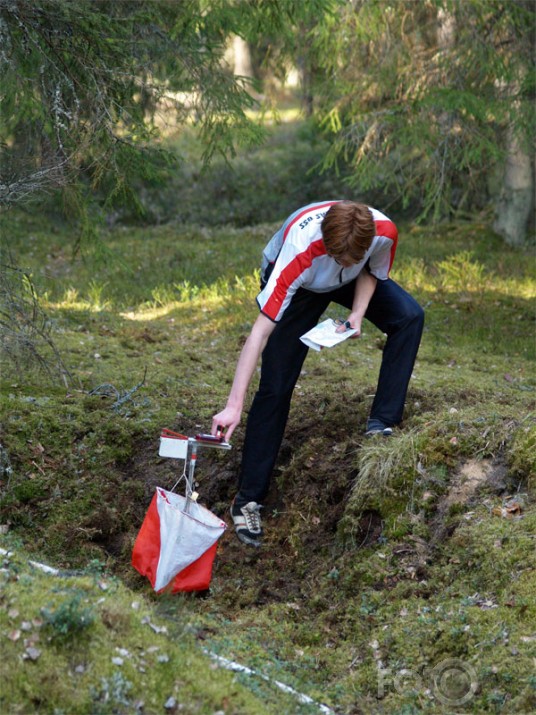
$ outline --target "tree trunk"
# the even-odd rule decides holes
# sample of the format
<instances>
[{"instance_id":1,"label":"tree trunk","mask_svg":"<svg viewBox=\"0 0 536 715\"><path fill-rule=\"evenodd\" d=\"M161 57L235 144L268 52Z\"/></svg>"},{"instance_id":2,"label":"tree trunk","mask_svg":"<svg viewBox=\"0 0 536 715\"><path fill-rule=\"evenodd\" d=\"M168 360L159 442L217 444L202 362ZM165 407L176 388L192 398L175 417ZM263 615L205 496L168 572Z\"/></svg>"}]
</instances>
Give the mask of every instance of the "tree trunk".
<instances>
[{"instance_id":1,"label":"tree trunk","mask_svg":"<svg viewBox=\"0 0 536 715\"><path fill-rule=\"evenodd\" d=\"M250 50L248 43L242 38L236 35L232 37L233 65L234 75L248 77L253 77L253 73Z\"/></svg>"},{"instance_id":2,"label":"tree trunk","mask_svg":"<svg viewBox=\"0 0 536 715\"><path fill-rule=\"evenodd\" d=\"M510 129L507 138L507 155L504 172L503 185L497 203L496 218L493 229L510 245L517 246L526 244L528 237L528 229L532 213L534 197L534 176L531 156L521 147L517 138Z\"/></svg>"},{"instance_id":3,"label":"tree trunk","mask_svg":"<svg viewBox=\"0 0 536 715\"><path fill-rule=\"evenodd\" d=\"M312 89L313 72L309 62L309 58L305 57L298 61L298 65L302 94L302 102L305 116L309 118L313 115L314 105L314 99Z\"/></svg>"}]
</instances>

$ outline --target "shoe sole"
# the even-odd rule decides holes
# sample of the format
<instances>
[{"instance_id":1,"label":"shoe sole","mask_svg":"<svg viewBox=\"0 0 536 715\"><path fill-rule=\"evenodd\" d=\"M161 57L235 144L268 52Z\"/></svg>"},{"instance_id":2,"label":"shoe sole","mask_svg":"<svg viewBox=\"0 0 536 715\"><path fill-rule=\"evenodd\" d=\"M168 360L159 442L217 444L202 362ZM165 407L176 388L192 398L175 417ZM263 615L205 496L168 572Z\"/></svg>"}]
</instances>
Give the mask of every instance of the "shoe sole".
<instances>
[{"instance_id":1,"label":"shoe sole","mask_svg":"<svg viewBox=\"0 0 536 715\"><path fill-rule=\"evenodd\" d=\"M238 526L234 524L237 537L241 542L249 546L252 546L256 548L260 548L262 541L262 535L259 536L258 540L243 533L243 525ZM233 507L229 510L234 523Z\"/></svg>"},{"instance_id":2,"label":"shoe sole","mask_svg":"<svg viewBox=\"0 0 536 715\"><path fill-rule=\"evenodd\" d=\"M369 438L372 437L379 435L382 436L386 438L392 436L393 434L392 430L388 428L384 429L386 430L381 430L366 432L364 436Z\"/></svg>"},{"instance_id":3,"label":"shoe sole","mask_svg":"<svg viewBox=\"0 0 536 715\"><path fill-rule=\"evenodd\" d=\"M260 540L255 540L250 537L235 530L238 539L243 543L250 546L257 548L261 547L262 541Z\"/></svg>"}]
</instances>

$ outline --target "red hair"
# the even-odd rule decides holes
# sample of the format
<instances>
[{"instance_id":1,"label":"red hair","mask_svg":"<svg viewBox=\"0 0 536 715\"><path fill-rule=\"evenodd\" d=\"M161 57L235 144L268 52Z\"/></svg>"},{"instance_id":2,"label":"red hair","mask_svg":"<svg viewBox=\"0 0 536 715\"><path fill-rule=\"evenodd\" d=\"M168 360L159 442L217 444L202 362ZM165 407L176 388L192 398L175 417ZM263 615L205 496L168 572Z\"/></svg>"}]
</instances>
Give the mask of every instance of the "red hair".
<instances>
[{"instance_id":1,"label":"red hair","mask_svg":"<svg viewBox=\"0 0 536 715\"><path fill-rule=\"evenodd\" d=\"M326 214L322 222L321 227L324 244L329 255L336 260L344 261L349 260L353 263L360 263L371 244L375 233L375 226L371 211L366 205L348 201L343 201L333 204Z\"/></svg>"}]
</instances>

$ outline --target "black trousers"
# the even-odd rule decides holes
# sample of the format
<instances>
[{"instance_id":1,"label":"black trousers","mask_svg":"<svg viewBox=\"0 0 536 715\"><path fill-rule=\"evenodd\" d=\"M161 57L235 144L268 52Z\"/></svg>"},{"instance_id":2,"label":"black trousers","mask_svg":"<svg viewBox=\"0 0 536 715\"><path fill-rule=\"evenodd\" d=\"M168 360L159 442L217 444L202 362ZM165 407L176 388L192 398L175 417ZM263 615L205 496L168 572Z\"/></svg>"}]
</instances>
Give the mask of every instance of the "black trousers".
<instances>
[{"instance_id":1,"label":"black trousers","mask_svg":"<svg viewBox=\"0 0 536 715\"><path fill-rule=\"evenodd\" d=\"M239 482L239 490L234 503L241 506L251 500L261 504L268 491L271 476L280 447L289 413L292 394L308 350L299 337L315 326L330 303L335 302L351 311L356 286L354 281L335 290L324 293L316 293L302 289L298 290L271 335L263 352L260 383L248 415ZM370 415L388 426L401 422L409 382L422 335L424 312L415 300L392 280L379 281L364 317L388 336L384 349L377 388Z\"/></svg>"}]
</instances>

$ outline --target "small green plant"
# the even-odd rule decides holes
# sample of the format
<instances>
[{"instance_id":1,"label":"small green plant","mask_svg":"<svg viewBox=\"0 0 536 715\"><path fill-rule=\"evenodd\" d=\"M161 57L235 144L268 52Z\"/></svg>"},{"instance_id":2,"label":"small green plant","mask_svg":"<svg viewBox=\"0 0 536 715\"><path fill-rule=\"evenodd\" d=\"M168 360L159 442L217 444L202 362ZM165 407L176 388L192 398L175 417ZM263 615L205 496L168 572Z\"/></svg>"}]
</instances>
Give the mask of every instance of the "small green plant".
<instances>
[{"instance_id":1,"label":"small green plant","mask_svg":"<svg viewBox=\"0 0 536 715\"><path fill-rule=\"evenodd\" d=\"M122 673L114 672L110 678L102 678L100 691L95 688L92 691L92 697L95 703L93 712L97 715L102 715L119 712L117 705L127 706L132 705L129 694L133 687L132 682L125 678Z\"/></svg>"},{"instance_id":2,"label":"small green plant","mask_svg":"<svg viewBox=\"0 0 536 715\"><path fill-rule=\"evenodd\" d=\"M88 562L84 570L88 575L97 578L103 577L102 576L106 566L103 560L96 558Z\"/></svg>"},{"instance_id":3,"label":"small green plant","mask_svg":"<svg viewBox=\"0 0 536 715\"><path fill-rule=\"evenodd\" d=\"M151 306L156 308L166 306L171 304L178 299L177 293L172 287L160 285L151 290L151 301L148 302Z\"/></svg>"},{"instance_id":4,"label":"small green plant","mask_svg":"<svg viewBox=\"0 0 536 715\"><path fill-rule=\"evenodd\" d=\"M92 310L96 312L100 312L109 308L111 303L103 297L106 286L106 284L100 284L93 280L88 284L88 300Z\"/></svg>"},{"instance_id":5,"label":"small green plant","mask_svg":"<svg viewBox=\"0 0 536 715\"><path fill-rule=\"evenodd\" d=\"M41 611L45 625L49 628L52 634L52 639L63 640L67 640L79 635L91 626L95 622L95 617L92 609L82 605L82 595L77 593L64 601L57 607L52 609L44 608Z\"/></svg>"}]
</instances>

